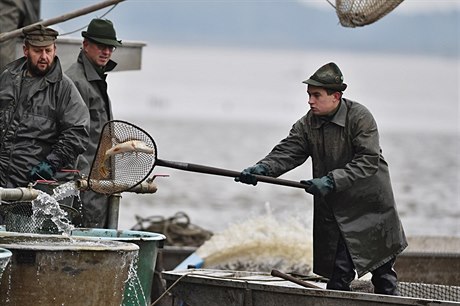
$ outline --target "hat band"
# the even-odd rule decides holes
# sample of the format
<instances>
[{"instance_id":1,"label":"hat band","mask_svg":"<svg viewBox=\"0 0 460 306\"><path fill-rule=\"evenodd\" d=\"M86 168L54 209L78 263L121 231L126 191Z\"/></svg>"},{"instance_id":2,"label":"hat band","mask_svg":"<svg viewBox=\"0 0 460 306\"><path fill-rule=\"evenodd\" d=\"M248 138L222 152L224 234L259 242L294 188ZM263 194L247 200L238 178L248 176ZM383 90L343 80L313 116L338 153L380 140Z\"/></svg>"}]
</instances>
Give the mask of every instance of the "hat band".
<instances>
[{"instance_id":1,"label":"hat band","mask_svg":"<svg viewBox=\"0 0 460 306\"><path fill-rule=\"evenodd\" d=\"M34 39L34 40L42 38L56 39L56 36L50 35L28 35L24 38L29 39Z\"/></svg>"},{"instance_id":2,"label":"hat band","mask_svg":"<svg viewBox=\"0 0 460 306\"><path fill-rule=\"evenodd\" d=\"M86 35L90 37L90 38L94 37L95 38L108 39L117 40L116 37L109 36L103 35L94 34L86 32Z\"/></svg>"}]
</instances>

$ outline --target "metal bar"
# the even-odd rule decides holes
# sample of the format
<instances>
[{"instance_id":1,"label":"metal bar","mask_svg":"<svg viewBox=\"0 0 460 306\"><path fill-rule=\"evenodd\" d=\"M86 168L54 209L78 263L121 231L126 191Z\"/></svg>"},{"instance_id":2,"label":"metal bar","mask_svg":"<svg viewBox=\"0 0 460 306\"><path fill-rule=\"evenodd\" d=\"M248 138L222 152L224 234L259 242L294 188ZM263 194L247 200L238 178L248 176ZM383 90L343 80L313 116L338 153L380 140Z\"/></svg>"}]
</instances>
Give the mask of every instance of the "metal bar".
<instances>
[{"instance_id":1,"label":"metal bar","mask_svg":"<svg viewBox=\"0 0 460 306\"><path fill-rule=\"evenodd\" d=\"M119 188L128 189L122 192L130 192L144 194L149 193L155 193L157 190L157 186L153 181L147 180L131 188L130 189L130 185L125 185L121 183L108 180L101 181L95 180L90 180L95 182L95 184L101 184L108 185L112 184L115 188ZM76 185L77 189L82 190L88 190L89 186L88 185L88 180L84 179L80 179L76 181Z\"/></svg>"},{"instance_id":2,"label":"metal bar","mask_svg":"<svg viewBox=\"0 0 460 306\"><path fill-rule=\"evenodd\" d=\"M0 34L0 42L3 42L12 38L18 37L22 35L22 29L32 27L41 24L47 26L55 24L69 20L92 12L106 7L112 5L125 1L126 0L107 0L94 5L90 6L56 17L41 21L35 23L22 28Z\"/></svg>"},{"instance_id":3,"label":"metal bar","mask_svg":"<svg viewBox=\"0 0 460 306\"><path fill-rule=\"evenodd\" d=\"M31 201L37 198L38 196L38 191L35 189L22 187L14 188L1 188L0 186L0 200L11 201Z\"/></svg>"},{"instance_id":4,"label":"metal bar","mask_svg":"<svg viewBox=\"0 0 460 306\"><path fill-rule=\"evenodd\" d=\"M118 229L119 209L120 204L121 194L117 193L110 196L109 195L108 220L107 228L110 229Z\"/></svg>"}]
</instances>

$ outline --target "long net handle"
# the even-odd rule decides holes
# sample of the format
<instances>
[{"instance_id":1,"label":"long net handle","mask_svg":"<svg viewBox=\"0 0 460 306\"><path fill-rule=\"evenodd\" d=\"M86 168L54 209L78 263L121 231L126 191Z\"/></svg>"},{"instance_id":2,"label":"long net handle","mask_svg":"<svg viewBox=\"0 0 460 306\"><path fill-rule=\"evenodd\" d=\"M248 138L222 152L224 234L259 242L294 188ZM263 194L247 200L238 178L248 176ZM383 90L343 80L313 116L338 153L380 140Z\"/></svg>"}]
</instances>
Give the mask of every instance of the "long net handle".
<instances>
[{"instance_id":1,"label":"long net handle","mask_svg":"<svg viewBox=\"0 0 460 306\"><path fill-rule=\"evenodd\" d=\"M230 177L234 178L239 177L241 172L219 168L195 164L156 159L156 165L185 171L202 173L207 174L223 176ZM307 186L299 182L288 180L259 175L255 175L258 181L273 184L305 189Z\"/></svg>"}]
</instances>

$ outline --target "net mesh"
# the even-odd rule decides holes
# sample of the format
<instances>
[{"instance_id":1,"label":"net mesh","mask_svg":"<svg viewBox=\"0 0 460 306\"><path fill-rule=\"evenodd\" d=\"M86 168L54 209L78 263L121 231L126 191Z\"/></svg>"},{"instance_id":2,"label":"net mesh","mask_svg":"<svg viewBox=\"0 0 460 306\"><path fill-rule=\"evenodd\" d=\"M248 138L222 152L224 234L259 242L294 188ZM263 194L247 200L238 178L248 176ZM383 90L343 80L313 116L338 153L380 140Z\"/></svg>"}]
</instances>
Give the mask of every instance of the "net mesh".
<instances>
[{"instance_id":1,"label":"net mesh","mask_svg":"<svg viewBox=\"0 0 460 306\"><path fill-rule=\"evenodd\" d=\"M130 123L122 121L115 120L107 122L104 126L101 134L97 151L90 172L88 182L89 188L95 192L105 194L111 194L129 190L145 180L153 169L156 158L156 146L152 138L145 131Z\"/></svg>"},{"instance_id":2,"label":"net mesh","mask_svg":"<svg viewBox=\"0 0 460 306\"><path fill-rule=\"evenodd\" d=\"M336 0L336 12L340 22L345 27L354 27L368 25L380 19L386 15L399 5L404 0L385 0L387 1L379 0Z\"/></svg>"},{"instance_id":3,"label":"net mesh","mask_svg":"<svg viewBox=\"0 0 460 306\"><path fill-rule=\"evenodd\" d=\"M8 204L4 203L0 206L0 215L3 219L6 231L13 232L47 234L57 234L61 232L53 220L52 221L53 216L49 214L34 214L32 204L31 202L13 202ZM64 212L66 220L77 226L81 221L80 213L75 209L66 205L59 205L60 209Z\"/></svg>"},{"instance_id":4,"label":"net mesh","mask_svg":"<svg viewBox=\"0 0 460 306\"><path fill-rule=\"evenodd\" d=\"M398 282L398 289L401 296L422 299L445 301L460 302L460 287L452 285L429 284L425 283L405 282ZM351 285L352 291L358 292L369 293L374 293L374 288L370 280L354 280Z\"/></svg>"},{"instance_id":5,"label":"net mesh","mask_svg":"<svg viewBox=\"0 0 460 306\"><path fill-rule=\"evenodd\" d=\"M451 301L460 302L460 287L456 286L441 285L435 284L413 283L403 282L398 283L398 287L402 296L417 298L428 299L433 299L447 301Z\"/></svg>"}]
</instances>

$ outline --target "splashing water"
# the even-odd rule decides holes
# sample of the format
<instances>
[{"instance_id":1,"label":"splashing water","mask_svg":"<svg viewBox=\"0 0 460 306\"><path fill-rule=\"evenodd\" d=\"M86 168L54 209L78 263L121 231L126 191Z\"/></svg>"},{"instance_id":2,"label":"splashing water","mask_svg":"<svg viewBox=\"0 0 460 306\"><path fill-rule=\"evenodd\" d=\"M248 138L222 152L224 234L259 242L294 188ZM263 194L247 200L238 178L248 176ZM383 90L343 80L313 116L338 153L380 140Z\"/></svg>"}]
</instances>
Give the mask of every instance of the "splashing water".
<instances>
[{"instance_id":1,"label":"splashing water","mask_svg":"<svg viewBox=\"0 0 460 306\"><path fill-rule=\"evenodd\" d=\"M307 275L311 272L312 260L312 234L300 221L293 218L280 222L269 212L267 215L248 220L243 223L233 225L224 231L216 234L202 245L196 252L204 261L203 267L208 268L268 272L273 269Z\"/></svg>"},{"instance_id":2,"label":"splashing water","mask_svg":"<svg viewBox=\"0 0 460 306\"><path fill-rule=\"evenodd\" d=\"M53 189L53 197L56 201L60 201L66 198L71 197L75 197L79 198L80 196L80 192L78 188L76 188L75 182L68 182L63 184L62 184Z\"/></svg>"},{"instance_id":3,"label":"splashing water","mask_svg":"<svg viewBox=\"0 0 460 306\"><path fill-rule=\"evenodd\" d=\"M68 218L68 214L60 206L59 201L71 196L79 196L79 191L76 187L74 182L69 182L56 187L53 191L53 195L50 195L42 191L38 190L39 195L36 199L32 201L32 209L33 211L32 220L40 220L51 216L51 220L56 226L59 232L65 235L69 236L74 227Z\"/></svg>"},{"instance_id":4,"label":"splashing water","mask_svg":"<svg viewBox=\"0 0 460 306\"><path fill-rule=\"evenodd\" d=\"M129 273L127 281L125 287L125 294L123 302L123 305L148 306L148 297L146 297L143 288L137 272L138 268L138 262L139 258L137 254L135 259L132 263L129 269Z\"/></svg>"},{"instance_id":5,"label":"splashing water","mask_svg":"<svg viewBox=\"0 0 460 306\"><path fill-rule=\"evenodd\" d=\"M10 260L10 257L0 257L0 280L1 280L3 272L6 268L6 267L8 264ZM0 248L0 256L2 252L2 251Z\"/></svg>"}]
</instances>

